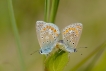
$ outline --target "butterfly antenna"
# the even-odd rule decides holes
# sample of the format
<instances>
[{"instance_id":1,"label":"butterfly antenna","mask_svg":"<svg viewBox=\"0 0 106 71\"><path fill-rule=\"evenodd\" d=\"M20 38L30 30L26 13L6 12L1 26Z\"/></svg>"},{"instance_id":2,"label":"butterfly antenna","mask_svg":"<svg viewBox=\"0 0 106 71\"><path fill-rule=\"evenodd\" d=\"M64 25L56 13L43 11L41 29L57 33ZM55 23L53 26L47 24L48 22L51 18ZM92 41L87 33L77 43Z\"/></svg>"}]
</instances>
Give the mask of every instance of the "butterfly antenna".
<instances>
[{"instance_id":1,"label":"butterfly antenna","mask_svg":"<svg viewBox=\"0 0 106 71\"><path fill-rule=\"evenodd\" d=\"M76 49L85 48L89 48L87 47L80 47Z\"/></svg>"},{"instance_id":2,"label":"butterfly antenna","mask_svg":"<svg viewBox=\"0 0 106 71\"><path fill-rule=\"evenodd\" d=\"M76 52L81 48L89 48L87 47L78 47L80 48L76 48ZM80 55L83 55L81 52Z\"/></svg>"},{"instance_id":3,"label":"butterfly antenna","mask_svg":"<svg viewBox=\"0 0 106 71\"><path fill-rule=\"evenodd\" d=\"M37 49L36 51L35 51L29 55L32 55L38 51Z\"/></svg>"}]
</instances>

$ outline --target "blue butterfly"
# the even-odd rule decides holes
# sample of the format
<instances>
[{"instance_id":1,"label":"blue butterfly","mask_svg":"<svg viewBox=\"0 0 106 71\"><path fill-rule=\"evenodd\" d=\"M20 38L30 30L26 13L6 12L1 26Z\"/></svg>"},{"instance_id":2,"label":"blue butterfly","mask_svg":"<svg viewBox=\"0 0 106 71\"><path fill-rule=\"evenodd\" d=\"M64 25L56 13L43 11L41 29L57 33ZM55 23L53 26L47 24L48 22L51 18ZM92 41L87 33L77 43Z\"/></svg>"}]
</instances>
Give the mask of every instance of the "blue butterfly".
<instances>
[{"instance_id":1,"label":"blue butterfly","mask_svg":"<svg viewBox=\"0 0 106 71\"><path fill-rule=\"evenodd\" d=\"M75 52L76 51L76 47L78 43L82 32L83 26L81 23L77 23L71 24L70 25L65 27L62 32L63 41L60 40L59 42L59 38L58 40L60 33L59 29L56 25L51 23L47 23L43 21L37 21L36 23L36 27L37 37L41 48L40 51L41 54L49 54L58 43L64 45L64 46L66 50L67 51L71 53L71 52Z\"/></svg>"},{"instance_id":2,"label":"blue butterfly","mask_svg":"<svg viewBox=\"0 0 106 71\"><path fill-rule=\"evenodd\" d=\"M41 48L40 51L41 54L45 54L46 55L50 53L56 45L58 41L58 38L60 34L59 28L54 24L50 23L47 23L43 21L37 21L36 24L36 30L37 34L36 32L38 40Z\"/></svg>"},{"instance_id":3,"label":"blue butterfly","mask_svg":"<svg viewBox=\"0 0 106 71\"><path fill-rule=\"evenodd\" d=\"M63 42L62 43L65 47L66 51L71 52L69 53L73 52L76 52L76 47L78 43L82 32L83 26L81 23L75 23L73 24L72 24L64 28L62 32Z\"/></svg>"}]
</instances>

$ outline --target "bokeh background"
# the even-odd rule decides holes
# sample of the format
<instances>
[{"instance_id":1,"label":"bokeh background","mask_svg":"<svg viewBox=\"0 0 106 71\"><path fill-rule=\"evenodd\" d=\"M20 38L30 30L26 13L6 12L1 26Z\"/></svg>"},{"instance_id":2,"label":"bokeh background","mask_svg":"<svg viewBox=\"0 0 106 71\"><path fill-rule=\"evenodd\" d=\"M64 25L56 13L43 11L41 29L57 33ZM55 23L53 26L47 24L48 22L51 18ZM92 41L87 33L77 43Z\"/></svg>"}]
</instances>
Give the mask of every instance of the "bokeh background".
<instances>
[{"instance_id":1,"label":"bokeh background","mask_svg":"<svg viewBox=\"0 0 106 71\"><path fill-rule=\"evenodd\" d=\"M87 56L106 40L106 0L60 0L60 1L57 14L55 23L60 29L61 30L66 26L72 23L81 22L83 25L83 31L79 42L77 48L82 47L88 47L87 49L83 48L79 49L77 53L74 53L70 54L70 60L68 64L66 66L64 70L64 71L68 71L76 65L83 59ZM27 68L27 71L42 71L44 70L43 63L43 56L37 52L35 54L31 55L29 55L35 51L40 49L39 43L38 43L36 34L35 25L36 21L43 20L44 20L44 0L13 0L13 5L15 17L17 25L19 32L20 37L22 46L22 51L24 58L25 64ZM16 41L15 41L13 32L11 24L9 15L8 6L7 0L0 0L0 71L20 71L20 64L17 50ZM100 68L106 66L106 60L104 63L104 61L106 57L106 50L104 50L102 54L96 59L96 63L93 66L91 70L92 71L99 71ZM89 61L79 68L78 71L84 71L84 69L86 69L88 65L93 58L93 57L89 59ZM104 67L102 71L106 71L106 67L105 69Z\"/></svg>"}]
</instances>

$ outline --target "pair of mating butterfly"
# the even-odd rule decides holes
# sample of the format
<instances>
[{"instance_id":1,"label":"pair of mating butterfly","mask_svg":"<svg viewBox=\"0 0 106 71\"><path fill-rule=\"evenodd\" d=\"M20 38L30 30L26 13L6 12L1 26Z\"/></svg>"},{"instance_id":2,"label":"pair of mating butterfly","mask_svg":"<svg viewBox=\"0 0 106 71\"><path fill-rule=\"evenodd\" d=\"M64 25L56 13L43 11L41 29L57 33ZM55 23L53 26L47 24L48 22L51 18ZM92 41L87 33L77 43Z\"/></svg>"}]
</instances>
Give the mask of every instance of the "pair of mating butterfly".
<instances>
[{"instance_id":1,"label":"pair of mating butterfly","mask_svg":"<svg viewBox=\"0 0 106 71\"><path fill-rule=\"evenodd\" d=\"M41 48L40 51L41 54L49 54L53 49L59 41L59 37L60 33L59 29L56 25L51 23L47 23L43 21L37 21L36 23L36 27L37 37ZM78 43L80 36L82 32L83 25L80 23L75 23L70 25L65 27L62 32L63 42L61 43L65 45L64 46L66 50L67 51L71 53L71 52L75 52L76 51L76 47Z\"/></svg>"}]
</instances>

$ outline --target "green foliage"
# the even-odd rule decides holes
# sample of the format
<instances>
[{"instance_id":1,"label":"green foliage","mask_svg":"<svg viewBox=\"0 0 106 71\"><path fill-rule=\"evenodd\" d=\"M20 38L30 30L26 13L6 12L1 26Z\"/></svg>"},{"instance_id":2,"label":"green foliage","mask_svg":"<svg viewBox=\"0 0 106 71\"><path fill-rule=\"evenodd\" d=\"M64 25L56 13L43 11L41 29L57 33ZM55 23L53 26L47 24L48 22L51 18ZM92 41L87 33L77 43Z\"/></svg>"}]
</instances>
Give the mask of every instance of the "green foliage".
<instances>
[{"instance_id":1,"label":"green foliage","mask_svg":"<svg viewBox=\"0 0 106 71\"><path fill-rule=\"evenodd\" d=\"M60 49L53 53L53 54L51 54L50 56L49 55L45 63L45 71L62 71L63 69L66 65L68 62L69 58L68 58L68 53ZM59 0L53 0L51 1L52 2L52 5L51 8L49 6L50 6L50 0L45 0L45 20L47 22L50 20L51 23L54 23L56 17L57 9L58 9L58 5L59 5ZM49 13L50 13L50 16L49 16ZM59 46L59 48L62 48ZM48 12L51 11L51 12ZM49 17L51 17L49 18Z\"/></svg>"},{"instance_id":2,"label":"green foliage","mask_svg":"<svg viewBox=\"0 0 106 71\"><path fill-rule=\"evenodd\" d=\"M68 54L68 53L60 49L55 52L56 53L50 54L50 55L46 61L45 64L45 71L62 71L64 67L65 67L68 62L69 59Z\"/></svg>"},{"instance_id":3,"label":"green foliage","mask_svg":"<svg viewBox=\"0 0 106 71\"><path fill-rule=\"evenodd\" d=\"M44 18L45 22L49 22L54 23L55 21L56 16L58 8L59 2L61 0L45 0L45 17ZM51 3L52 3L53 4L51 4ZM50 7L51 6L51 9ZM49 16L49 14L50 14L50 15Z\"/></svg>"},{"instance_id":4,"label":"green foliage","mask_svg":"<svg viewBox=\"0 0 106 71\"><path fill-rule=\"evenodd\" d=\"M55 22L56 14L58 9L59 1L61 0L52 0L52 4L50 16L50 22L54 23Z\"/></svg>"},{"instance_id":5,"label":"green foliage","mask_svg":"<svg viewBox=\"0 0 106 71\"><path fill-rule=\"evenodd\" d=\"M73 67L70 71L75 71L78 70L78 68L80 68L82 65L84 65L86 62L89 61L89 59L91 59L96 54L98 55L99 52L99 55L101 54L101 50L103 52L104 49L105 49L106 46L106 41L102 45L96 48L94 51L90 53L89 55L79 62L75 67ZM94 60L91 61L91 63L89 63L89 65L88 65L89 66L89 65L94 65L95 62L94 61L97 61L97 56L94 58ZM101 69L101 71L104 65L104 63ZM93 62L92 62L93 61ZM94 62L94 63L93 62ZM100 69L100 68L99 69Z\"/></svg>"},{"instance_id":6,"label":"green foliage","mask_svg":"<svg viewBox=\"0 0 106 71\"><path fill-rule=\"evenodd\" d=\"M8 6L10 19L12 28L14 35L17 46L17 48L16 46L19 57L21 69L21 71L26 71L26 69L23 57L22 51L21 47L22 49L20 39L17 27L14 14L12 3L12 0L8 0Z\"/></svg>"},{"instance_id":7,"label":"green foliage","mask_svg":"<svg viewBox=\"0 0 106 71\"><path fill-rule=\"evenodd\" d=\"M105 5L106 1L104 0L95 0L89 1L81 0L83 1L73 0L60 0L61 1L59 9L57 22L59 22L58 25L60 28L58 29L63 29L61 28L67 25L65 24L69 24L73 22L81 22L84 26L83 33L82 33L80 41L77 48L81 46L86 46L88 47L86 50L82 49L81 50L82 55L81 56L76 53L71 54L70 59L71 57L71 59L70 63L68 63L69 59L68 58L68 53L60 50L58 50L52 54L49 55L45 62L45 71L49 71L58 70L62 71L64 68L65 66L65 70L63 71L106 71L106 41L106 32L105 34L106 26L106 9L105 11L106 6ZM42 58L38 58L42 56L41 54L35 53L36 54L31 56L29 55L33 50L37 50L40 49L35 33L35 20L36 22L39 18L41 20L43 16L44 8L44 0L38 0L30 1L26 0L1 0L0 3L0 29L0 48L0 55L1 59L0 60L0 71L26 71L26 65L27 67L27 71L33 71L37 70L42 71L43 67L42 66ZM45 0L45 16L44 21L46 22L50 22L55 23L56 15L59 3L59 0L49 0ZM12 1L13 1L13 7L12 5ZM16 41L16 45L15 47L15 43ZM15 41L14 39L15 36ZM21 36L21 41L20 39ZM105 40L105 43L102 42L104 42ZM21 44L22 41L22 46ZM7 3L8 1L8 5ZM13 11L14 9L14 13ZM19 30L19 34L18 32ZM14 32L14 36L13 34ZM22 50L23 48L23 52ZM24 52L24 56L23 54Z\"/></svg>"},{"instance_id":8,"label":"green foliage","mask_svg":"<svg viewBox=\"0 0 106 71\"><path fill-rule=\"evenodd\" d=\"M49 21L49 17L50 7L50 0L45 0L45 15L44 19L47 23Z\"/></svg>"}]
</instances>

